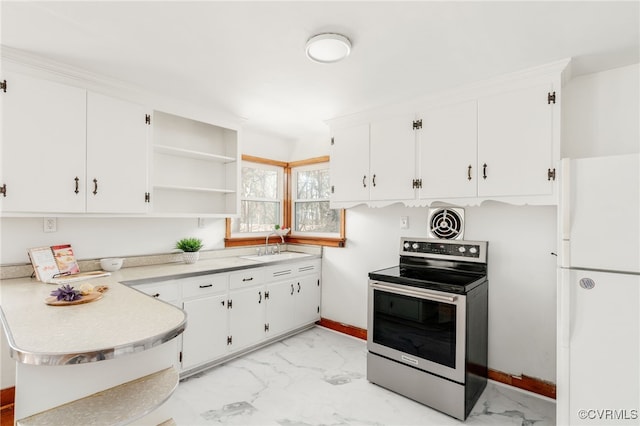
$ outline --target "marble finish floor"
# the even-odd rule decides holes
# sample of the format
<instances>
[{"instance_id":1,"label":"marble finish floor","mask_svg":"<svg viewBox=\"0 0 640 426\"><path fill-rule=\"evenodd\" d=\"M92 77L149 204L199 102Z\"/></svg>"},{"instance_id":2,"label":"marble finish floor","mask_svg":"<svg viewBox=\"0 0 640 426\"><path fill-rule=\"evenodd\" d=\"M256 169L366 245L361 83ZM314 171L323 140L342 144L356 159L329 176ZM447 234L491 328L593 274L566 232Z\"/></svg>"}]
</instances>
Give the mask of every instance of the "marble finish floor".
<instances>
[{"instance_id":1,"label":"marble finish floor","mask_svg":"<svg viewBox=\"0 0 640 426\"><path fill-rule=\"evenodd\" d=\"M168 406L177 425L187 426L225 424L234 425L436 425L460 425L462 422L366 381L366 342L318 326L301 333L184 380L179 385ZM529 425L542 426L555 424L555 402L496 383L490 382L464 424L473 425Z\"/></svg>"}]
</instances>

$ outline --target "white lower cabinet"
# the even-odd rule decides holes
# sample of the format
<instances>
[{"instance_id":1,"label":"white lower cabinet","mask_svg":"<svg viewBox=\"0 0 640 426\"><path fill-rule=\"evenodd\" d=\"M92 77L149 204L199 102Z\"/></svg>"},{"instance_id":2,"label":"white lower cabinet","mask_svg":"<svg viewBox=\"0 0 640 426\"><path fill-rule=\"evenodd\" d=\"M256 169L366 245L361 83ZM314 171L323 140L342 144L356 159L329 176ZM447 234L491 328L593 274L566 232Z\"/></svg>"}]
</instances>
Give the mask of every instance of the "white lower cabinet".
<instances>
[{"instance_id":1,"label":"white lower cabinet","mask_svg":"<svg viewBox=\"0 0 640 426\"><path fill-rule=\"evenodd\" d=\"M187 313L187 326L181 337L181 347L179 355L182 376L191 375L239 352L248 351L269 339L276 339L315 322L320 319L320 307L321 285L320 277L321 259L305 260L227 272L141 284L132 283L136 289L156 298L180 307Z\"/></svg>"},{"instance_id":2,"label":"white lower cabinet","mask_svg":"<svg viewBox=\"0 0 640 426\"><path fill-rule=\"evenodd\" d=\"M182 337L182 353L181 359L182 371L205 363L224 355L227 351L227 300L228 274L212 274L180 280L183 300L183 308L187 314L187 327Z\"/></svg>"},{"instance_id":3,"label":"white lower cabinet","mask_svg":"<svg viewBox=\"0 0 640 426\"><path fill-rule=\"evenodd\" d=\"M265 332L264 327L265 304L264 295L264 287L261 285L243 289L230 291L229 298L231 305L229 309L229 323L230 349L233 351L245 348L259 342L264 339Z\"/></svg>"}]
</instances>

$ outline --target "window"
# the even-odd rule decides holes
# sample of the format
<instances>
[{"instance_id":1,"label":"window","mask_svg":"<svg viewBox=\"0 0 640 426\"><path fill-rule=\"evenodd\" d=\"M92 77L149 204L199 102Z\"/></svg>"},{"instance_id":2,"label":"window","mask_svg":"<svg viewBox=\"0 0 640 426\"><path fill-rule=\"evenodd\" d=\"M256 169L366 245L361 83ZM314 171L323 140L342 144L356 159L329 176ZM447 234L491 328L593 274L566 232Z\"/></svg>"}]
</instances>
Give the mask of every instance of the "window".
<instances>
[{"instance_id":1,"label":"window","mask_svg":"<svg viewBox=\"0 0 640 426\"><path fill-rule=\"evenodd\" d=\"M285 238L286 242L342 247L345 241L345 211L329 209L330 184L328 156L289 163L244 155L241 176L241 218L227 218L227 225L225 243L226 247L264 244L265 236L271 232L276 224L292 230Z\"/></svg>"},{"instance_id":2,"label":"window","mask_svg":"<svg viewBox=\"0 0 640 426\"><path fill-rule=\"evenodd\" d=\"M301 234L331 236L339 236L340 228L340 211L329 208L330 184L328 163L320 163L307 166L291 168L292 182L292 233Z\"/></svg>"},{"instance_id":3,"label":"window","mask_svg":"<svg viewBox=\"0 0 640 426\"><path fill-rule=\"evenodd\" d=\"M241 180L240 209L241 215L239 219L232 220L232 234L270 233L275 224L281 224L283 220L283 166L248 162L244 161L241 170Z\"/></svg>"}]
</instances>

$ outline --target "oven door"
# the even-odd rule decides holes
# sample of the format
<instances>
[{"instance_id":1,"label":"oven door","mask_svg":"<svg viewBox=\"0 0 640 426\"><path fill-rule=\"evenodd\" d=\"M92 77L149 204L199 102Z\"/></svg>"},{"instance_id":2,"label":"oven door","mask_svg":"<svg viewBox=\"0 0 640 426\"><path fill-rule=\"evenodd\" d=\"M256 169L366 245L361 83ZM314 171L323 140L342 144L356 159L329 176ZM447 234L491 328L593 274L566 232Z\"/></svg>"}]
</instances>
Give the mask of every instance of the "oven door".
<instances>
[{"instance_id":1,"label":"oven door","mask_svg":"<svg viewBox=\"0 0 640 426\"><path fill-rule=\"evenodd\" d=\"M466 296L379 281L369 280L368 319L368 350L382 356L463 384L465 380L465 364Z\"/></svg>"}]
</instances>

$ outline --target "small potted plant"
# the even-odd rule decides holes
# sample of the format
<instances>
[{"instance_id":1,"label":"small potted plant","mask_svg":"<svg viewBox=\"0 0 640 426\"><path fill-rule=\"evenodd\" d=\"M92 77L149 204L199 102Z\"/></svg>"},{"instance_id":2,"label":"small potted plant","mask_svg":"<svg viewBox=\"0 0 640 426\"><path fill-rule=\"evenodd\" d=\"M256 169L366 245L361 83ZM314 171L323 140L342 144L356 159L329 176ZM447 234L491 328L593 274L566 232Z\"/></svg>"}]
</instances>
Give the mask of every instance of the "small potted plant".
<instances>
[{"instance_id":1,"label":"small potted plant","mask_svg":"<svg viewBox=\"0 0 640 426\"><path fill-rule=\"evenodd\" d=\"M175 247L183 252L183 259L185 263L191 264L196 262L199 258L199 251L202 247L202 240L197 238L184 238L176 242Z\"/></svg>"}]
</instances>

